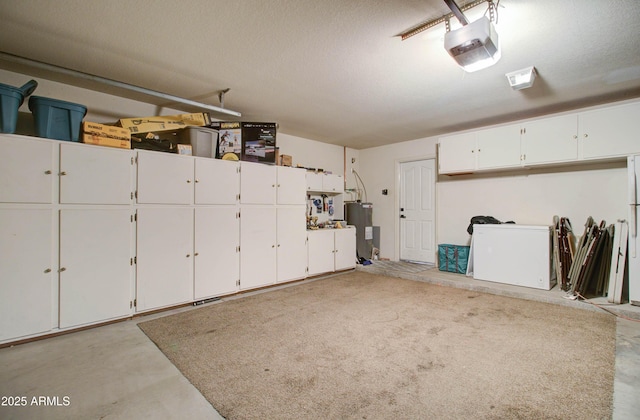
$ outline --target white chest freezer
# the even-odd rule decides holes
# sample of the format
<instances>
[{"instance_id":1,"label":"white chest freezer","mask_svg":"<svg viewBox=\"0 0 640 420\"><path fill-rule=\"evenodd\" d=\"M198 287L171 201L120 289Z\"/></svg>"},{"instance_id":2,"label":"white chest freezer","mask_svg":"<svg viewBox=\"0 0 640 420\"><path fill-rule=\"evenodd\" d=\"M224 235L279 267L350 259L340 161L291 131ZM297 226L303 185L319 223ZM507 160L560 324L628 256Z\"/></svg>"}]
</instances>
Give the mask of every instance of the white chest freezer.
<instances>
[{"instance_id":1,"label":"white chest freezer","mask_svg":"<svg viewBox=\"0 0 640 420\"><path fill-rule=\"evenodd\" d=\"M507 224L498 225L473 225L473 274L475 279L549 290L556 284L555 273L552 264L552 226L542 226Z\"/></svg>"}]
</instances>

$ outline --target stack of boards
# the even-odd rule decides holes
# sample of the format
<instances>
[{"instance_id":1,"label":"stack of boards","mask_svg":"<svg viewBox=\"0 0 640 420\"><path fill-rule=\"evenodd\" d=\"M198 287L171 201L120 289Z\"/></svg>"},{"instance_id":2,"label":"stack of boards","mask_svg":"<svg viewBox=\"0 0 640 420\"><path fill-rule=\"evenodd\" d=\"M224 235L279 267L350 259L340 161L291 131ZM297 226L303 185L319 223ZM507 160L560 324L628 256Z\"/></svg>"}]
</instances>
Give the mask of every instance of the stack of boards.
<instances>
[{"instance_id":1,"label":"stack of boards","mask_svg":"<svg viewBox=\"0 0 640 420\"><path fill-rule=\"evenodd\" d=\"M604 220L597 225L590 216L585 223L584 233L576 245L572 228L569 219L555 216L553 230L553 253L556 276L563 291L567 291L571 296L607 296L609 303L621 303L626 259L628 226L626 221L620 220L614 224L607 226Z\"/></svg>"}]
</instances>

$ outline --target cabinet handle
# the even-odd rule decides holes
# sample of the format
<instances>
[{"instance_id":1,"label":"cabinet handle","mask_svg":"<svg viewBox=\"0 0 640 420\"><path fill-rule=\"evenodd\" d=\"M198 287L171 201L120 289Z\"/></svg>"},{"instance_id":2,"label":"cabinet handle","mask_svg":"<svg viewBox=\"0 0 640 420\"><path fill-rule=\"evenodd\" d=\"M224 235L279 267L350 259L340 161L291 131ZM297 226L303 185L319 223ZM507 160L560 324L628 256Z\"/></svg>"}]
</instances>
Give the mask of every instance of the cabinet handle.
<instances>
[{"instance_id":1,"label":"cabinet handle","mask_svg":"<svg viewBox=\"0 0 640 420\"><path fill-rule=\"evenodd\" d=\"M194 252L194 256L198 256L200 254L196 252L195 254Z\"/></svg>"},{"instance_id":2,"label":"cabinet handle","mask_svg":"<svg viewBox=\"0 0 640 420\"><path fill-rule=\"evenodd\" d=\"M199 180L197 179L196 178L195 183L199 183Z\"/></svg>"},{"instance_id":3,"label":"cabinet handle","mask_svg":"<svg viewBox=\"0 0 640 420\"><path fill-rule=\"evenodd\" d=\"M46 170L44 173L48 175L53 173L52 172L51 170L50 170Z\"/></svg>"},{"instance_id":4,"label":"cabinet handle","mask_svg":"<svg viewBox=\"0 0 640 420\"><path fill-rule=\"evenodd\" d=\"M584 138L588 138L588 134L586 132L584 135Z\"/></svg>"},{"instance_id":5,"label":"cabinet handle","mask_svg":"<svg viewBox=\"0 0 640 420\"><path fill-rule=\"evenodd\" d=\"M191 183L191 180L189 179L185 182L190 183Z\"/></svg>"},{"instance_id":6,"label":"cabinet handle","mask_svg":"<svg viewBox=\"0 0 640 420\"><path fill-rule=\"evenodd\" d=\"M63 171L58 174L61 176L67 175L66 171Z\"/></svg>"},{"instance_id":7,"label":"cabinet handle","mask_svg":"<svg viewBox=\"0 0 640 420\"><path fill-rule=\"evenodd\" d=\"M275 248L275 245L272 245L272 248Z\"/></svg>"},{"instance_id":8,"label":"cabinet handle","mask_svg":"<svg viewBox=\"0 0 640 420\"><path fill-rule=\"evenodd\" d=\"M58 272L62 272L66 271L66 268L65 267L61 267L58 271Z\"/></svg>"},{"instance_id":9,"label":"cabinet handle","mask_svg":"<svg viewBox=\"0 0 640 420\"><path fill-rule=\"evenodd\" d=\"M188 258L192 255L188 254L187 253L186 258Z\"/></svg>"},{"instance_id":10,"label":"cabinet handle","mask_svg":"<svg viewBox=\"0 0 640 420\"><path fill-rule=\"evenodd\" d=\"M576 141L578 137L579 136L575 135L574 134L573 139L576 139Z\"/></svg>"},{"instance_id":11,"label":"cabinet handle","mask_svg":"<svg viewBox=\"0 0 640 420\"><path fill-rule=\"evenodd\" d=\"M44 270L44 273L50 273L52 270L49 268L48 268Z\"/></svg>"},{"instance_id":12,"label":"cabinet handle","mask_svg":"<svg viewBox=\"0 0 640 420\"><path fill-rule=\"evenodd\" d=\"M278 244L277 247L280 247L282 245Z\"/></svg>"}]
</instances>

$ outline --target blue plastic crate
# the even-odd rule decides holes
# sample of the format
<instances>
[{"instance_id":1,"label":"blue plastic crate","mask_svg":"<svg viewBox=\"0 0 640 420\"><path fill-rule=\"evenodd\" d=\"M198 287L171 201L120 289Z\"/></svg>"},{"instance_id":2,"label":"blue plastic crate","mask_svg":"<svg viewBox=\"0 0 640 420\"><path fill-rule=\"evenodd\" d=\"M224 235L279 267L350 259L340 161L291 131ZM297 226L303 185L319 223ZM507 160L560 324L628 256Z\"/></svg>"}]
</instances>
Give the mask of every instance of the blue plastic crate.
<instances>
[{"instance_id":1,"label":"blue plastic crate","mask_svg":"<svg viewBox=\"0 0 640 420\"><path fill-rule=\"evenodd\" d=\"M447 244L441 244L438 246L439 266L439 270L443 271L466 274L469 256L470 246L466 246Z\"/></svg>"},{"instance_id":2,"label":"blue plastic crate","mask_svg":"<svg viewBox=\"0 0 640 420\"><path fill-rule=\"evenodd\" d=\"M70 141L79 142L82 121L88 109L82 105L54 99L37 96L31 96L29 100L29 108L33 113L35 124L35 132L38 137L43 137L53 139Z\"/></svg>"},{"instance_id":3,"label":"blue plastic crate","mask_svg":"<svg viewBox=\"0 0 640 420\"><path fill-rule=\"evenodd\" d=\"M23 102L25 97L30 95L37 86L37 82L35 80L31 80L21 87L17 88L9 85L0 84L0 132L5 133L15 133L18 117L18 111Z\"/></svg>"}]
</instances>

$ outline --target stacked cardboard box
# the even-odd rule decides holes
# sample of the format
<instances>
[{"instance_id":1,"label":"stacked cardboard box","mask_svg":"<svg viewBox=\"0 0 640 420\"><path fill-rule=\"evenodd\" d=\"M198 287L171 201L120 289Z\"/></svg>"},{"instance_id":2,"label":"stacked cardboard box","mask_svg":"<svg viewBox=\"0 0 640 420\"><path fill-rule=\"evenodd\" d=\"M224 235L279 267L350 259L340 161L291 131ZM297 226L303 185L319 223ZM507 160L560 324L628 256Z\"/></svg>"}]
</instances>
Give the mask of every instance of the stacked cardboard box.
<instances>
[{"instance_id":1,"label":"stacked cardboard box","mask_svg":"<svg viewBox=\"0 0 640 420\"><path fill-rule=\"evenodd\" d=\"M129 129L102 124L86 121L84 121L82 125L82 132L83 130L82 140L84 143L103 146L130 149L131 147L131 137Z\"/></svg>"},{"instance_id":2,"label":"stacked cardboard box","mask_svg":"<svg viewBox=\"0 0 640 420\"><path fill-rule=\"evenodd\" d=\"M189 114L181 114L165 116L140 117L136 118L125 118L118 121L119 126L127 129L132 133L143 133L154 132L173 131L182 129L188 126L208 126L211 122L210 117L208 113L191 113Z\"/></svg>"},{"instance_id":3,"label":"stacked cardboard box","mask_svg":"<svg viewBox=\"0 0 640 420\"><path fill-rule=\"evenodd\" d=\"M210 126L218 130L219 134L216 157L223 159L234 159L246 161L275 164L276 162L276 138L277 124L266 122L212 122Z\"/></svg>"}]
</instances>

